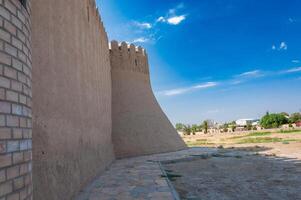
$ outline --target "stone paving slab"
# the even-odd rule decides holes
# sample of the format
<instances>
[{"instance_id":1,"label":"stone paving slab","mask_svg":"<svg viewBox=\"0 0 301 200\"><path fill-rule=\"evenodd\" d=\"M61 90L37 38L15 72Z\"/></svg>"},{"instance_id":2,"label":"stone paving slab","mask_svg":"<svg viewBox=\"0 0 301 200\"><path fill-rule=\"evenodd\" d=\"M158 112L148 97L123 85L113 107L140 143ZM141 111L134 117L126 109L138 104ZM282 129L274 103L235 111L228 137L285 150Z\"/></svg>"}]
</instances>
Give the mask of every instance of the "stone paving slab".
<instances>
[{"instance_id":1,"label":"stone paving slab","mask_svg":"<svg viewBox=\"0 0 301 200\"><path fill-rule=\"evenodd\" d=\"M216 150L207 148L189 148L189 149L176 152L160 154L124 159L115 161L109 169L100 176L96 178L93 182L84 189L75 200L174 200L178 199L177 194L173 187L166 178L162 177L163 172L160 167L160 162L169 162L173 160L194 158L192 157L196 155L203 155L216 153Z\"/></svg>"}]
</instances>

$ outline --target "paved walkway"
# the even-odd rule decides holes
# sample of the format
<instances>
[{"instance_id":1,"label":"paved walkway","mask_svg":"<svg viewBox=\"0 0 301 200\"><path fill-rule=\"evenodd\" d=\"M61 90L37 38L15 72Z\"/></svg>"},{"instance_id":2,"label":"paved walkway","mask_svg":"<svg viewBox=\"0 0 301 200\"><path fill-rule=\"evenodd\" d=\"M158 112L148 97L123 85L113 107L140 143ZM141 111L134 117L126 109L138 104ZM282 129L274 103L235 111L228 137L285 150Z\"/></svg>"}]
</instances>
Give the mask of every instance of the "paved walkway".
<instances>
[{"instance_id":1,"label":"paved walkway","mask_svg":"<svg viewBox=\"0 0 301 200\"><path fill-rule=\"evenodd\" d=\"M192 148L185 150L176 152L139 157L119 160L115 161L112 165L109 170L95 180L85 189L80 194L75 200L175 200L179 199L177 192L173 188L173 187L167 179L161 176L165 173L162 169L160 162L172 162L172 160L187 159L193 159L197 155L205 155L217 152L213 149L203 148Z\"/></svg>"}]
</instances>

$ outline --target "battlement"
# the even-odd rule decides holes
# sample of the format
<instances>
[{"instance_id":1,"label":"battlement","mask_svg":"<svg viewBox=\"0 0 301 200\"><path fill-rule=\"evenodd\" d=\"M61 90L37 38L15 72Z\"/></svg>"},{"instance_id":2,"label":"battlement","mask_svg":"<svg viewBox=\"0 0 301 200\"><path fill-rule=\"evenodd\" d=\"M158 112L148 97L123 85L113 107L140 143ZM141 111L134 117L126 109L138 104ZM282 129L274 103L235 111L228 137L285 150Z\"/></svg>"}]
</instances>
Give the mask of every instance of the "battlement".
<instances>
[{"instance_id":1,"label":"battlement","mask_svg":"<svg viewBox=\"0 0 301 200\"><path fill-rule=\"evenodd\" d=\"M97 25L99 29L101 34L104 36L108 42L107 34L105 30L105 28L103 22L101 18L100 12L96 4L96 1L94 0L87 0L87 14L88 22L89 24L91 20L93 25ZM96 23L93 22L97 21L96 22Z\"/></svg>"},{"instance_id":2,"label":"battlement","mask_svg":"<svg viewBox=\"0 0 301 200\"><path fill-rule=\"evenodd\" d=\"M110 44L110 52L111 66L112 70L124 70L143 73L145 74L149 74L149 70L148 57L145 49L144 49L140 46L138 47L133 44L129 44L125 42L119 43L116 41L112 41Z\"/></svg>"}]
</instances>

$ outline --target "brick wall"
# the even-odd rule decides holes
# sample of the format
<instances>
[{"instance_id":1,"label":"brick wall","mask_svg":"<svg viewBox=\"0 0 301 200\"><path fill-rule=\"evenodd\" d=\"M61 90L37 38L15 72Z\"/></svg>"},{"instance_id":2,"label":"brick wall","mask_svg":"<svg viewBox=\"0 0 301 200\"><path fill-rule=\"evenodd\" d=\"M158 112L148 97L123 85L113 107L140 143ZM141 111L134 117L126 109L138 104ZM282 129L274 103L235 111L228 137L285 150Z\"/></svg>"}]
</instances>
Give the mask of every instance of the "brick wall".
<instances>
[{"instance_id":1,"label":"brick wall","mask_svg":"<svg viewBox=\"0 0 301 200\"><path fill-rule=\"evenodd\" d=\"M32 141L31 99L31 62L30 16L29 18L30 8L29 1L11 0L0 0L0 200L27 200L32 199L32 175L31 171L32 167Z\"/></svg>"}]
</instances>

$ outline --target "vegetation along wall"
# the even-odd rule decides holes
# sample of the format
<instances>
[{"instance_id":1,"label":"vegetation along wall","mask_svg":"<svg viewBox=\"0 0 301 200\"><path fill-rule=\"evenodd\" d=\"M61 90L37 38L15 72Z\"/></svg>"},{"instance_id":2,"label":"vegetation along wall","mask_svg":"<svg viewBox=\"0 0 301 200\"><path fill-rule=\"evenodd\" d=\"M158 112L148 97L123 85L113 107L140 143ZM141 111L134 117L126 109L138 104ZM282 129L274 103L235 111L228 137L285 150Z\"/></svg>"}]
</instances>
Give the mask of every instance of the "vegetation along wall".
<instances>
[{"instance_id":1,"label":"vegetation along wall","mask_svg":"<svg viewBox=\"0 0 301 200\"><path fill-rule=\"evenodd\" d=\"M114 158L111 137L111 79L109 53L107 36L96 8L94 0L32 0L33 75L33 111L34 115L33 134L34 164L33 168L34 174L33 178L34 184L34 199L41 200L69 200L90 180L105 169Z\"/></svg>"}]
</instances>

